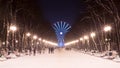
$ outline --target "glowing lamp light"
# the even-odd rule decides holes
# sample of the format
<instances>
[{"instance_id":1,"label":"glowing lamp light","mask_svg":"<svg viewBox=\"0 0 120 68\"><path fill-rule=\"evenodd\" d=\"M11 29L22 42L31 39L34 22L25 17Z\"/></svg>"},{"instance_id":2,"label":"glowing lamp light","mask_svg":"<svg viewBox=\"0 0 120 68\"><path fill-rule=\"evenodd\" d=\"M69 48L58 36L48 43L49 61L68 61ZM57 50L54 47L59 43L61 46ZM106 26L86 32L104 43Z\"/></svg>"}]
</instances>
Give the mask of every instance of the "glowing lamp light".
<instances>
[{"instance_id":1,"label":"glowing lamp light","mask_svg":"<svg viewBox=\"0 0 120 68\"><path fill-rule=\"evenodd\" d=\"M84 36L84 39L87 40L90 38L88 36Z\"/></svg>"},{"instance_id":2,"label":"glowing lamp light","mask_svg":"<svg viewBox=\"0 0 120 68\"><path fill-rule=\"evenodd\" d=\"M1 43L4 45L5 45L5 42Z\"/></svg>"},{"instance_id":3,"label":"glowing lamp light","mask_svg":"<svg viewBox=\"0 0 120 68\"><path fill-rule=\"evenodd\" d=\"M25 35L29 37L29 36L32 34L28 33Z\"/></svg>"},{"instance_id":4,"label":"glowing lamp light","mask_svg":"<svg viewBox=\"0 0 120 68\"><path fill-rule=\"evenodd\" d=\"M96 35L93 31L90 36L92 37L92 38L96 36Z\"/></svg>"},{"instance_id":5,"label":"glowing lamp light","mask_svg":"<svg viewBox=\"0 0 120 68\"><path fill-rule=\"evenodd\" d=\"M44 42L45 42L45 40L41 40Z\"/></svg>"},{"instance_id":6,"label":"glowing lamp light","mask_svg":"<svg viewBox=\"0 0 120 68\"><path fill-rule=\"evenodd\" d=\"M13 25L14 26L10 26L10 30L15 31L17 30L17 27Z\"/></svg>"},{"instance_id":7,"label":"glowing lamp light","mask_svg":"<svg viewBox=\"0 0 120 68\"><path fill-rule=\"evenodd\" d=\"M49 44L55 46L57 46L57 43L51 42L52 41L43 40L44 43Z\"/></svg>"},{"instance_id":8,"label":"glowing lamp light","mask_svg":"<svg viewBox=\"0 0 120 68\"><path fill-rule=\"evenodd\" d=\"M83 38L80 38L80 41L83 41Z\"/></svg>"},{"instance_id":9,"label":"glowing lamp light","mask_svg":"<svg viewBox=\"0 0 120 68\"><path fill-rule=\"evenodd\" d=\"M105 26L104 29L105 32L110 31L112 29L111 26Z\"/></svg>"},{"instance_id":10,"label":"glowing lamp light","mask_svg":"<svg viewBox=\"0 0 120 68\"><path fill-rule=\"evenodd\" d=\"M17 43L18 43L18 40L14 41Z\"/></svg>"},{"instance_id":11,"label":"glowing lamp light","mask_svg":"<svg viewBox=\"0 0 120 68\"><path fill-rule=\"evenodd\" d=\"M34 34L33 39L37 39L37 36L35 35Z\"/></svg>"},{"instance_id":12,"label":"glowing lamp light","mask_svg":"<svg viewBox=\"0 0 120 68\"><path fill-rule=\"evenodd\" d=\"M43 39L39 38L38 40L41 41Z\"/></svg>"},{"instance_id":13,"label":"glowing lamp light","mask_svg":"<svg viewBox=\"0 0 120 68\"><path fill-rule=\"evenodd\" d=\"M65 43L66 46L74 44L79 42L79 40L75 40L67 43Z\"/></svg>"}]
</instances>

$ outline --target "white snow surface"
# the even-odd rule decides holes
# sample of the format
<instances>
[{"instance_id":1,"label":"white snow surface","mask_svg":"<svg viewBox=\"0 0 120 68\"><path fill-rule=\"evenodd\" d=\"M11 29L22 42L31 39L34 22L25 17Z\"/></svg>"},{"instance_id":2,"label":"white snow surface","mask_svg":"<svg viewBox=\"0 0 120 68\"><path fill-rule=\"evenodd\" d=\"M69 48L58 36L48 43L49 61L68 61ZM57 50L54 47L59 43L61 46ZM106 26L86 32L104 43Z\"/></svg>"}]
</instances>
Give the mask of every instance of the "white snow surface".
<instances>
[{"instance_id":1,"label":"white snow surface","mask_svg":"<svg viewBox=\"0 0 120 68\"><path fill-rule=\"evenodd\" d=\"M97 57L91 56L86 54L73 51L66 51L62 50L64 51L58 51L53 54L49 54L47 53L34 56L25 56L13 59L5 60L7 61L0 62L0 68L120 68L120 63L117 63L113 61Z\"/></svg>"}]
</instances>

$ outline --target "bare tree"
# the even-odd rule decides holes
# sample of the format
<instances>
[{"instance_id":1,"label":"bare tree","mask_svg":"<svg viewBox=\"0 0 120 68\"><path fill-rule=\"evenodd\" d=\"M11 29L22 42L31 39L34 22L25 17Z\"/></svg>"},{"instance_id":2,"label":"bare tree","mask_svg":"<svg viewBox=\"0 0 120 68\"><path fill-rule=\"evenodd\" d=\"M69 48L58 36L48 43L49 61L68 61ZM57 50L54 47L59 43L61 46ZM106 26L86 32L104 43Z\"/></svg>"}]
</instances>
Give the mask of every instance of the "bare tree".
<instances>
[{"instance_id":1,"label":"bare tree","mask_svg":"<svg viewBox=\"0 0 120 68\"><path fill-rule=\"evenodd\" d=\"M113 16L114 23L115 29L116 35L115 33L117 46L118 49L117 49L120 55L120 29L119 31L120 23L120 19L118 10L113 0L104 0L108 3L107 4L103 2L105 1L102 0L95 0L98 5L100 6L107 12L112 16Z\"/></svg>"}]
</instances>

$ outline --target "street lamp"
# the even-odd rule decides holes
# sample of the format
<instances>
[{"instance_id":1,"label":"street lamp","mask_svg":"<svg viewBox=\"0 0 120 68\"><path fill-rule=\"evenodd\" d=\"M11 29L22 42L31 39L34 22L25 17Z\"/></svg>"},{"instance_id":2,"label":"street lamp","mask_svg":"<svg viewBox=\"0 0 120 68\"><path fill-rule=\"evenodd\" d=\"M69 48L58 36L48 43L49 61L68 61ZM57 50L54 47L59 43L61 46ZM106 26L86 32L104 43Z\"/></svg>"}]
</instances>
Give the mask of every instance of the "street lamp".
<instances>
[{"instance_id":1,"label":"street lamp","mask_svg":"<svg viewBox=\"0 0 120 68\"><path fill-rule=\"evenodd\" d=\"M111 26L105 26L104 29L105 32L108 32L108 37L109 37L108 39L109 39L109 40L106 40L108 43L108 48L107 46L108 50L111 50L111 46L110 41L110 35L109 31L110 32L112 28Z\"/></svg>"},{"instance_id":2,"label":"street lamp","mask_svg":"<svg viewBox=\"0 0 120 68\"><path fill-rule=\"evenodd\" d=\"M29 33L27 33L26 36L28 37L32 34Z\"/></svg>"},{"instance_id":3,"label":"street lamp","mask_svg":"<svg viewBox=\"0 0 120 68\"><path fill-rule=\"evenodd\" d=\"M33 37L34 41L33 39L33 48L35 49L37 45L37 38L38 38L35 34Z\"/></svg>"},{"instance_id":4,"label":"street lamp","mask_svg":"<svg viewBox=\"0 0 120 68\"><path fill-rule=\"evenodd\" d=\"M5 42L2 42L3 45L5 45Z\"/></svg>"},{"instance_id":5,"label":"street lamp","mask_svg":"<svg viewBox=\"0 0 120 68\"><path fill-rule=\"evenodd\" d=\"M96 36L96 35L93 31L90 35L92 38Z\"/></svg>"},{"instance_id":6,"label":"street lamp","mask_svg":"<svg viewBox=\"0 0 120 68\"><path fill-rule=\"evenodd\" d=\"M37 38L36 34L35 36L34 34L33 39L35 39L36 41Z\"/></svg>"},{"instance_id":7,"label":"street lamp","mask_svg":"<svg viewBox=\"0 0 120 68\"><path fill-rule=\"evenodd\" d=\"M83 38L80 38L80 41L83 41Z\"/></svg>"},{"instance_id":8,"label":"street lamp","mask_svg":"<svg viewBox=\"0 0 120 68\"><path fill-rule=\"evenodd\" d=\"M13 25L14 26L10 26L10 30L14 32L17 30L17 27Z\"/></svg>"},{"instance_id":9,"label":"street lamp","mask_svg":"<svg viewBox=\"0 0 120 68\"><path fill-rule=\"evenodd\" d=\"M12 47L11 47L13 51L15 48L15 33L14 33L17 29L18 28L14 25L12 25L11 27L10 25L10 29L13 33L12 38Z\"/></svg>"},{"instance_id":10,"label":"street lamp","mask_svg":"<svg viewBox=\"0 0 120 68\"><path fill-rule=\"evenodd\" d=\"M84 42L84 39L81 37L79 40L80 40L80 45L79 48L82 48L82 46ZM81 47L80 47L81 46Z\"/></svg>"},{"instance_id":11,"label":"street lamp","mask_svg":"<svg viewBox=\"0 0 120 68\"><path fill-rule=\"evenodd\" d=\"M111 31L112 27L111 29L111 26L105 26L104 29L105 32Z\"/></svg>"},{"instance_id":12,"label":"street lamp","mask_svg":"<svg viewBox=\"0 0 120 68\"><path fill-rule=\"evenodd\" d=\"M89 37L86 35L84 36L85 44L87 43L87 47L85 48L89 49Z\"/></svg>"},{"instance_id":13,"label":"street lamp","mask_svg":"<svg viewBox=\"0 0 120 68\"><path fill-rule=\"evenodd\" d=\"M96 50L98 50L97 45L94 39L95 35L96 36L95 32L92 32L90 35L92 39L92 40L94 43Z\"/></svg>"},{"instance_id":14,"label":"street lamp","mask_svg":"<svg viewBox=\"0 0 120 68\"><path fill-rule=\"evenodd\" d=\"M27 40L27 47L30 53L31 51L30 39L31 34L28 32L27 34L26 32Z\"/></svg>"},{"instance_id":15,"label":"street lamp","mask_svg":"<svg viewBox=\"0 0 120 68\"><path fill-rule=\"evenodd\" d=\"M88 40L89 38L86 34L84 37L85 40Z\"/></svg>"},{"instance_id":16,"label":"street lamp","mask_svg":"<svg viewBox=\"0 0 120 68\"><path fill-rule=\"evenodd\" d=\"M42 39L41 38L37 39L39 40L39 48L42 42Z\"/></svg>"},{"instance_id":17,"label":"street lamp","mask_svg":"<svg viewBox=\"0 0 120 68\"><path fill-rule=\"evenodd\" d=\"M17 43L18 43L18 40L14 41Z\"/></svg>"},{"instance_id":18,"label":"street lamp","mask_svg":"<svg viewBox=\"0 0 120 68\"><path fill-rule=\"evenodd\" d=\"M84 41L83 40L85 39L81 38L80 37L81 44L81 46Z\"/></svg>"},{"instance_id":19,"label":"street lamp","mask_svg":"<svg viewBox=\"0 0 120 68\"><path fill-rule=\"evenodd\" d=\"M38 40L41 41L43 39L39 38Z\"/></svg>"}]
</instances>

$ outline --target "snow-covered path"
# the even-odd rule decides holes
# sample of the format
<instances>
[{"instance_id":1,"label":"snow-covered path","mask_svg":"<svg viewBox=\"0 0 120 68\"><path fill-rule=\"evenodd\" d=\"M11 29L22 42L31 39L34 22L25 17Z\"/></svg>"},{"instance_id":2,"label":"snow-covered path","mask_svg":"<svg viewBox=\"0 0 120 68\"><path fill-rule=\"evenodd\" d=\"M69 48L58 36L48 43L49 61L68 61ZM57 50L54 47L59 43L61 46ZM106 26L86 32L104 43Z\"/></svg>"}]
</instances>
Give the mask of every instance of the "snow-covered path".
<instances>
[{"instance_id":1,"label":"snow-covered path","mask_svg":"<svg viewBox=\"0 0 120 68\"><path fill-rule=\"evenodd\" d=\"M45 54L34 56L26 56L14 59L12 59L2 62L0 62L0 68L120 68L120 63L118 63L108 60L100 58L95 57L81 53L76 52L72 51L61 51L63 52L58 52L54 54Z\"/></svg>"}]
</instances>

